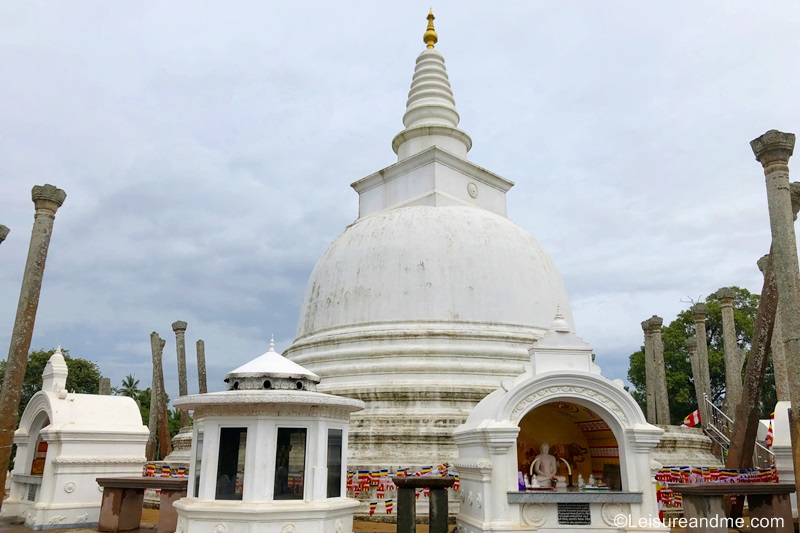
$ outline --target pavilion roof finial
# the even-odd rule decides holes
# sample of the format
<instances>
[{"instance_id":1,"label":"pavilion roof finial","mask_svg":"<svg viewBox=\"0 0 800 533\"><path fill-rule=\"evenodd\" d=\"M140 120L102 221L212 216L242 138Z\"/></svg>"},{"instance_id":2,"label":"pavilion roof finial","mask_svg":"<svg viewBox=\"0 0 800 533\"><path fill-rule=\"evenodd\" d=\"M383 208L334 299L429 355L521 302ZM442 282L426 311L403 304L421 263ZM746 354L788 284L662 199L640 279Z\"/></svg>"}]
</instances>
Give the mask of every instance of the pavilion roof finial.
<instances>
[{"instance_id":1,"label":"pavilion roof finial","mask_svg":"<svg viewBox=\"0 0 800 533\"><path fill-rule=\"evenodd\" d=\"M427 28L423 36L423 40L425 43L428 49L433 49L435 44L438 42L438 36L435 30L434 26L434 22L435 17L431 8L427 17L428 23Z\"/></svg>"}]
</instances>

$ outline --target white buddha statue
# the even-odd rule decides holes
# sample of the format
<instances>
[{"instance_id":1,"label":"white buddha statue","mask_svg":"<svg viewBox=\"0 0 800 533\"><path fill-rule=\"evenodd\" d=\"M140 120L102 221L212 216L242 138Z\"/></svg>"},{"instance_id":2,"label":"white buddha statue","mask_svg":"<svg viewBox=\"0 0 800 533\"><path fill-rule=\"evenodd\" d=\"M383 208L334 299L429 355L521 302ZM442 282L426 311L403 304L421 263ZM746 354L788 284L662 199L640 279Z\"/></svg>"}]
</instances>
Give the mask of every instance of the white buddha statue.
<instances>
[{"instance_id":1,"label":"white buddha statue","mask_svg":"<svg viewBox=\"0 0 800 533\"><path fill-rule=\"evenodd\" d=\"M538 481L549 481L555 476L558 468L558 462L556 458L549 453L549 444L546 442L542 442L540 449L541 453L536 458L534 464L534 470Z\"/></svg>"}]
</instances>

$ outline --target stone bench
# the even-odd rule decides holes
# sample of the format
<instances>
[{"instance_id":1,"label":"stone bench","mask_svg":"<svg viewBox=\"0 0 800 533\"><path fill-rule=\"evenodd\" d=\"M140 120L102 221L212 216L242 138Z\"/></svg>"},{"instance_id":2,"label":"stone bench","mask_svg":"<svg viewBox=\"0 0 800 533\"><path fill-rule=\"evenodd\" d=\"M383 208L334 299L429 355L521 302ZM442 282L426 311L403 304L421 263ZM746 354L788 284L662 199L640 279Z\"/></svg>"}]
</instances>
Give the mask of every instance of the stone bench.
<instances>
[{"instance_id":1,"label":"stone bench","mask_svg":"<svg viewBox=\"0 0 800 533\"><path fill-rule=\"evenodd\" d=\"M103 495L98 526L98 531L114 533L139 529L140 525L145 489L161 489L158 533L174 533L177 525L177 513L174 509L172 503L187 495L188 478L126 477L122 478L97 478L97 482L103 489Z\"/></svg>"},{"instance_id":2,"label":"stone bench","mask_svg":"<svg viewBox=\"0 0 800 533\"><path fill-rule=\"evenodd\" d=\"M789 497L795 490L795 485L791 483L696 483L694 484L668 484L673 492L682 494L684 515L687 520L715 517L725 518L725 506L724 497L734 495L747 497L751 521L774 518L782 519L782 525L771 524L758 527L757 531L794 533L794 526ZM723 522L712 526L706 522L706 526L685 528L688 533L699 532L728 533L727 523Z\"/></svg>"}]
</instances>

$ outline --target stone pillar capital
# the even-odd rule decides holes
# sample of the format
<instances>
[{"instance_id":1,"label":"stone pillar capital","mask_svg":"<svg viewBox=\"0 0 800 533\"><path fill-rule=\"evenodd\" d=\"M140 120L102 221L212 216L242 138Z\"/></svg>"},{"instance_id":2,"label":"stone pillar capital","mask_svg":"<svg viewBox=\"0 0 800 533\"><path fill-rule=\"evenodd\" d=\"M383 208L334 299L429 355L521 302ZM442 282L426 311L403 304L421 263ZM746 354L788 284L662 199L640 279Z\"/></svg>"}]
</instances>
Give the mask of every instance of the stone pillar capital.
<instances>
[{"instance_id":1,"label":"stone pillar capital","mask_svg":"<svg viewBox=\"0 0 800 533\"><path fill-rule=\"evenodd\" d=\"M721 307L726 307L733 306L733 301L736 294L734 290L727 287L718 289L715 293L719 301Z\"/></svg>"},{"instance_id":2,"label":"stone pillar capital","mask_svg":"<svg viewBox=\"0 0 800 533\"><path fill-rule=\"evenodd\" d=\"M646 322L651 333L660 332L663 324L663 318L656 315L654 315L650 318Z\"/></svg>"},{"instance_id":3,"label":"stone pillar capital","mask_svg":"<svg viewBox=\"0 0 800 533\"><path fill-rule=\"evenodd\" d=\"M693 314L696 322L700 321L704 321L708 313L707 305L704 303L696 303L691 307L691 311Z\"/></svg>"},{"instance_id":4,"label":"stone pillar capital","mask_svg":"<svg viewBox=\"0 0 800 533\"><path fill-rule=\"evenodd\" d=\"M187 322L178 320L180 321L173 322L172 327L173 331L177 333L180 331L181 332L185 332L188 326Z\"/></svg>"},{"instance_id":5,"label":"stone pillar capital","mask_svg":"<svg viewBox=\"0 0 800 533\"><path fill-rule=\"evenodd\" d=\"M641 324L642 329L645 334L649 334L649 327L650 319L649 319L642 321Z\"/></svg>"},{"instance_id":6,"label":"stone pillar capital","mask_svg":"<svg viewBox=\"0 0 800 533\"><path fill-rule=\"evenodd\" d=\"M2 243L6 238L10 231L8 227L4 225L0 225L0 243Z\"/></svg>"},{"instance_id":7,"label":"stone pillar capital","mask_svg":"<svg viewBox=\"0 0 800 533\"><path fill-rule=\"evenodd\" d=\"M786 133L775 130L770 130L759 137L751 141L750 145L757 160L761 163L765 170L771 166L777 165L788 166L789 158L792 156L795 142L795 135L792 133Z\"/></svg>"},{"instance_id":8,"label":"stone pillar capital","mask_svg":"<svg viewBox=\"0 0 800 533\"><path fill-rule=\"evenodd\" d=\"M684 344L689 351L692 352L697 349L697 341L696 337L693 336L686 339Z\"/></svg>"},{"instance_id":9,"label":"stone pillar capital","mask_svg":"<svg viewBox=\"0 0 800 533\"><path fill-rule=\"evenodd\" d=\"M66 197L66 192L50 184L46 184L42 186L37 185L32 188L32 200L37 211L42 210L47 211L54 215L63 204Z\"/></svg>"}]
</instances>

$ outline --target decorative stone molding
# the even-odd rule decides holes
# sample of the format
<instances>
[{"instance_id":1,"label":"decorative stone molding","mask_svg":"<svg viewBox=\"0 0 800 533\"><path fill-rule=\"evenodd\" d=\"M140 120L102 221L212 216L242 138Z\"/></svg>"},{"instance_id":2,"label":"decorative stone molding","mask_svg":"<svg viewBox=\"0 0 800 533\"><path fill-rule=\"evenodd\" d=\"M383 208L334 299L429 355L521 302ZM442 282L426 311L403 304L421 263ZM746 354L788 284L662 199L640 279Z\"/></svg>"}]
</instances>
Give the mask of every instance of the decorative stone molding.
<instances>
[{"instance_id":1,"label":"decorative stone molding","mask_svg":"<svg viewBox=\"0 0 800 533\"><path fill-rule=\"evenodd\" d=\"M344 529L343 523L341 519L337 519L335 522L335 533L343 533Z\"/></svg>"},{"instance_id":2,"label":"decorative stone molding","mask_svg":"<svg viewBox=\"0 0 800 533\"><path fill-rule=\"evenodd\" d=\"M281 530L281 533L296 533L297 529L293 523L286 523L288 524L284 524Z\"/></svg>"},{"instance_id":3,"label":"decorative stone molding","mask_svg":"<svg viewBox=\"0 0 800 533\"><path fill-rule=\"evenodd\" d=\"M219 523L214 527L213 532L214 533L227 533L228 529L227 525L223 523Z\"/></svg>"},{"instance_id":4,"label":"decorative stone molding","mask_svg":"<svg viewBox=\"0 0 800 533\"><path fill-rule=\"evenodd\" d=\"M619 419L624 423L628 423L628 418L618 403L596 390L578 386L551 386L537 391L529 395L519 402L517 404L512 411L510 418L513 422L517 423L533 404L540 403L539 400L548 396L559 396L565 394L582 396L594 403L599 403L617 415Z\"/></svg>"},{"instance_id":5,"label":"decorative stone molding","mask_svg":"<svg viewBox=\"0 0 800 533\"><path fill-rule=\"evenodd\" d=\"M601 512L601 516L603 520L608 526L619 527L622 525L627 524L627 518L630 513L630 508L629 504L616 502L611 503L606 503L602 505ZM617 517L620 516L624 517L624 521Z\"/></svg>"},{"instance_id":6,"label":"decorative stone molding","mask_svg":"<svg viewBox=\"0 0 800 533\"><path fill-rule=\"evenodd\" d=\"M86 513L81 515L80 515L76 518L75 523L85 523L88 521L88 517L89 517L88 513Z\"/></svg>"},{"instance_id":7,"label":"decorative stone molding","mask_svg":"<svg viewBox=\"0 0 800 533\"><path fill-rule=\"evenodd\" d=\"M493 465L492 461L488 459L484 458L465 458L463 459L459 459L453 462L454 467L457 469L491 469Z\"/></svg>"},{"instance_id":8,"label":"decorative stone molding","mask_svg":"<svg viewBox=\"0 0 800 533\"><path fill-rule=\"evenodd\" d=\"M48 525L52 525L59 524L63 522L67 519L67 516L63 515L57 515L52 517L51 517L49 521L48 520Z\"/></svg>"},{"instance_id":9,"label":"decorative stone molding","mask_svg":"<svg viewBox=\"0 0 800 533\"><path fill-rule=\"evenodd\" d=\"M523 521L527 524L537 528L542 526L547 520L547 514L545 505L542 503L527 503L522 506L522 515Z\"/></svg>"},{"instance_id":10,"label":"decorative stone molding","mask_svg":"<svg viewBox=\"0 0 800 533\"><path fill-rule=\"evenodd\" d=\"M140 465L146 462L146 456L140 456L110 457L104 456L64 456L52 458L52 463L58 465L86 465L109 464L133 464Z\"/></svg>"},{"instance_id":11,"label":"decorative stone molding","mask_svg":"<svg viewBox=\"0 0 800 533\"><path fill-rule=\"evenodd\" d=\"M74 492L76 488L76 484L74 482L70 481L64 485L64 491L68 493L70 493Z\"/></svg>"}]
</instances>

